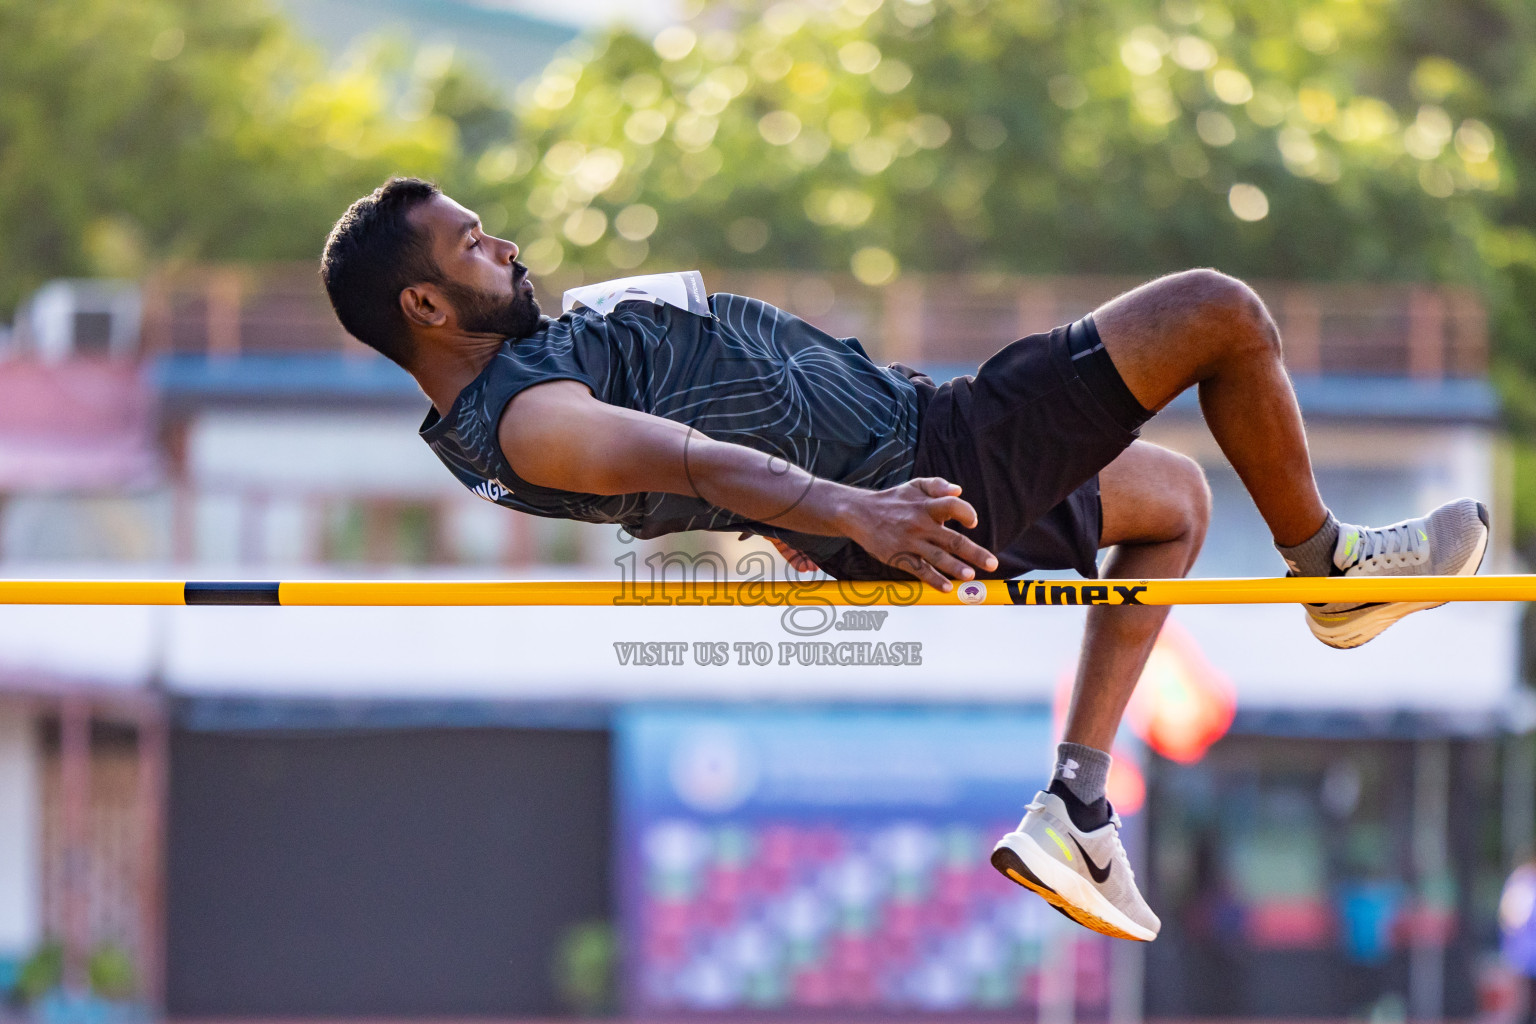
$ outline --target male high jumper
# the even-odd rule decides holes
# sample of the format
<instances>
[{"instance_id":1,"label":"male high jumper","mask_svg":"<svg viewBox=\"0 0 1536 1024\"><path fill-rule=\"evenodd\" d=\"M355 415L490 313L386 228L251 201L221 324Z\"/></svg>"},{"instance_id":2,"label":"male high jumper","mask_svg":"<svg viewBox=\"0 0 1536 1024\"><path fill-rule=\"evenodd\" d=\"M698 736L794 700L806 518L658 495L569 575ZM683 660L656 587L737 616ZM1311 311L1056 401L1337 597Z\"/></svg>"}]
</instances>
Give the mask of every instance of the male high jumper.
<instances>
[{"instance_id":1,"label":"male high jumper","mask_svg":"<svg viewBox=\"0 0 1536 1024\"><path fill-rule=\"evenodd\" d=\"M605 315L580 307L556 320L542 316L516 244L487 234L477 216L424 180L393 179L346 210L326 240L320 273L345 330L410 371L432 404L420 435L459 479L483 498L532 514L614 524L641 538L694 529L742 531L767 537L791 558L842 579L919 579L948 591L955 580L1011 578L1033 569L1065 569L1112 578L1181 578L1192 567L1206 531L1211 496L1195 461L1137 439L1140 426L1186 388L1195 386L1208 427L1265 520L1291 575L1469 575L1478 571L1489 534L1485 506L1466 498L1386 528L1340 524L1319 497L1276 326L1256 293L1233 277L1203 268L1159 278L1118 297L1073 324L1006 344L971 376L940 384L904 366L876 366L853 339L837 339L762 301L728 294L709 296L707 316L653 301L621 302ZM1150 941L1161 925L1136 888L1105 790L1112 739L1169 608L1091 607L1072 699L1052 778L992 854L993 865L1086 926L1112 936ZM1357 647L1424 603L1306 605L1312 633L1334 648ZM1112 548L1101 570L1094 563L1100 548Z\"/></svg>"}]
</instances>

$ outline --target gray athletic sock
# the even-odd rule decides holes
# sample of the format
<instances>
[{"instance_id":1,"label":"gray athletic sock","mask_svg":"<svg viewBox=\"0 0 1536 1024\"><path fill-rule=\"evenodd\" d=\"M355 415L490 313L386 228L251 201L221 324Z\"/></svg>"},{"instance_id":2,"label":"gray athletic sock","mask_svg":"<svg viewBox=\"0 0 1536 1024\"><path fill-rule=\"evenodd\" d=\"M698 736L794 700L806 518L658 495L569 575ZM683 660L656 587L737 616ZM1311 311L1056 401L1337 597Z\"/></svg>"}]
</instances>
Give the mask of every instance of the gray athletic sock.
<instances>
[{"instance_id":1,"label":"gray athletic sock","mask_svg":"<svg viewBox=\"0 0 1536 1024\"><path fill-rule=\"evenodd\" d=\"M1060 781L1072 794L1085 804L1092 804L1105 797L1106 782L1112 759L1110 753L1080 744L1063 742L1058 744L1056 764L1052 776L1052 782Z\"/></svg>"},{"instance_id":2,"label":"gray athletic sock","mask_svg":"<svg viewBox=\"0 0 1536 1024\"><path fill-rule=\"evenodd\" d=\"M1293 575L1326 577L1332 574L1334 552L1340 531L1340 523L1330 510L1323 525L1313 536L1302 543L1293 547L1276 546L1288 564Z\"/></svg>"}]
</instances>

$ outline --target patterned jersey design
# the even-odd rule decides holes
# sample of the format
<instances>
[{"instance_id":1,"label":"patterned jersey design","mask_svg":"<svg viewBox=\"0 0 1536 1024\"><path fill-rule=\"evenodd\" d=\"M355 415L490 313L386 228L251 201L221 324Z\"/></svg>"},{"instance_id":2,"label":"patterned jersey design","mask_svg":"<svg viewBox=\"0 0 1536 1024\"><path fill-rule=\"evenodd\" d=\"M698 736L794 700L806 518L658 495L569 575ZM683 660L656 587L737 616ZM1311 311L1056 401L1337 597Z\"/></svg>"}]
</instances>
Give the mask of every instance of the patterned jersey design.
<instances>
[{"instance_id":1,"label":"patterned jersey design","mask_svg":"<svg viewBox=\"0 0 1536 1024\"><path fill-rule=\"evenodd\" d=\"M817 476L872 489L894 486L912 475L918 424L917 388L898 369L875 366L855 339L835 339L796 317L757 299L720 293L709 297L710 317L659 304L624 301L606 316L579 307L521 340L509 340L441 418L429 411L420 435L457 478L478 495L502 505L541 516L618 524L640 539L687 530L746 530L782 539L817 559L848 545L847 539L809 536L758 523L696 497L655 492L607 496L540 488L517 477L497 442L497 426L508 401L530 385L563 378L583 382L602 401L688 424L710 437L747 446L803 468Z\"/></svg>"}]
</instances>

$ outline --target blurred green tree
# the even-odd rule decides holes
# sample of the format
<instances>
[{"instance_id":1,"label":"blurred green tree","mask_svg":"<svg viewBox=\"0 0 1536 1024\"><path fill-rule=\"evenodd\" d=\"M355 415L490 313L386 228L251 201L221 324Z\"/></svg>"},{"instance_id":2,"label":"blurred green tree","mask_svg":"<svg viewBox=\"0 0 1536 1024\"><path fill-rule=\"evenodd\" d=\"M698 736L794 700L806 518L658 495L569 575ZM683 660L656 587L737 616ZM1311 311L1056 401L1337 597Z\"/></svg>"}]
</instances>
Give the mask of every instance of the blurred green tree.
<instances>
[{"instance_id":1,"label":"blurred green tree","mask_svg":"<svg viewBox=\"0 0 1536 1024\"><path fill-rule=\"evenodd\" d=\"M489 141L506 138L511 122L504 102L465 71L450 51L381 43L332 69L260 0L139 0L129 5L110 0L0 0L0 316L44 278L79 274L138 276L158 260L303 258L315 255L329 225L348 202L395 172L419 173L470 186L461 171Z\"/></svg>"},{"instance_id":2,"label":"blurred green tree","mask_svg":"<svg viewBox=\"0 0 1536 1024\"><path fill-rule=\"evenodd\" d=\"M487 153L478 170L520 213L528 258L540 268L634 266L645 260L849 269L875 284L903 269L1153 273L1197 264L1290 279L1449 279L1478 281L1476 226L1487 195L1509 184L1497 137L1490 125L1379 82L1381 40L1395 6L1387 2L1167 0L1159 9L1127 1L1090 5L1044 0L845 0L832 4L715 0L693 22L645 40L619 30L555 61L522 95L523 139Z\"/></svg>"}]
</instances>

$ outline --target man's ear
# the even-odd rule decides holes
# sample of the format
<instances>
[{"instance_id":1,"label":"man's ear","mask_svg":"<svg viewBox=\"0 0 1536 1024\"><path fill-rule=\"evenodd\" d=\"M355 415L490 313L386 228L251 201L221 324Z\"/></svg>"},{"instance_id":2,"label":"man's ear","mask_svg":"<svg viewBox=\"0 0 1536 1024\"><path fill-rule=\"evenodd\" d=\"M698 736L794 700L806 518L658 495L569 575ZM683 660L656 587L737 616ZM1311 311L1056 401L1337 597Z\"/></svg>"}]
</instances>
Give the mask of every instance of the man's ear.
<instances>
[{"instance_id":1,"label":"man's ear","mask_svg":"<svg viewBox=\"0 0 1536 1024\"><path fill-rule=\"evenodd\" d=\"M448 317L448 309L441 293L436 287L430 284L420 284L406 287L400 292L399 299L401 310L409 323L418 327L437 327L445 323Z\"/></svg>"}]
</instances>

